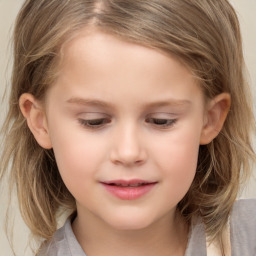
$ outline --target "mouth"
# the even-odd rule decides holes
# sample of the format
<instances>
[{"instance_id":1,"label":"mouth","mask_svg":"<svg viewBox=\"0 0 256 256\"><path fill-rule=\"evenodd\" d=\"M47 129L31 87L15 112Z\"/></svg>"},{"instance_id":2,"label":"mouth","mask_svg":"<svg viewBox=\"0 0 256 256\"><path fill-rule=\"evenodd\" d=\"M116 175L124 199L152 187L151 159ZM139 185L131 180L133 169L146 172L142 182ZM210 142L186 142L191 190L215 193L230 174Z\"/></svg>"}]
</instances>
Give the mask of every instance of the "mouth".
<instances>
[{"instance_id":1,"label":"mouth","mask_svg":"<svg viewBox=\"0 0 256 256\"><path fill-rule=\"evenodd\" d=\"M153 189L157 183L157 182L146 181L142 180L136 180L116 180L104 182L100 182L106 190L116 197L123 200L132 200L137 199L143 196Z\"/></svg>"},{"instance_id":2,"label":"mouth","mask_svg":"<svg viewBox=\"0 0 256 256\"><path fill-rule=\"evenodd\" d=\"M130 187L135 187L142 186L154 183L152 182L139 182L123 181L118 181L114 182L106 182L105 184L112 186Z\"/></svg>"}]
</instances>

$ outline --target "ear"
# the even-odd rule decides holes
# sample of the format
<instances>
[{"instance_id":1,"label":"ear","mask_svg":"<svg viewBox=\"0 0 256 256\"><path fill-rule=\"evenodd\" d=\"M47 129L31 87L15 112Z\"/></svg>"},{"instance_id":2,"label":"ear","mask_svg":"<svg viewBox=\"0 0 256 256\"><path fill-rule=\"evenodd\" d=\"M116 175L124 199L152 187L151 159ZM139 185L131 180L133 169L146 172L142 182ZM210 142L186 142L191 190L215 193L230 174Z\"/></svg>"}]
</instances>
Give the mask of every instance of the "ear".
<instances>
[{"instance_id":1,"label":"ear","mask_svg":"<svg viewBox=\"0 0 256 256\"><path fill-rule=\"evenodd\" d=\"M46 115L41 103L37 100L36 100L34 96L28 93L23 93L25 94L22 94L19 100L19 106L22 113L25 118L26 118L28 126L30 130L33 134L36 140L40 146L46 149L48 149L52 148L52 146L50 138L48 131Z\"/></svg>"},{"instance_id":2,"label":"ear","mask_svg":"<svg viewBox=\"0 0 256 256\"><path fill-rule=\"evenodd\" d=\"M223 93L218 95L214 98L208 103L205 116L205 120L203 129L201 134L200 143L202 145L208 144L218 135L222 128L230 108L231 103L231 99L229 94L227 93Z\"/></svg>"}]
</instances>

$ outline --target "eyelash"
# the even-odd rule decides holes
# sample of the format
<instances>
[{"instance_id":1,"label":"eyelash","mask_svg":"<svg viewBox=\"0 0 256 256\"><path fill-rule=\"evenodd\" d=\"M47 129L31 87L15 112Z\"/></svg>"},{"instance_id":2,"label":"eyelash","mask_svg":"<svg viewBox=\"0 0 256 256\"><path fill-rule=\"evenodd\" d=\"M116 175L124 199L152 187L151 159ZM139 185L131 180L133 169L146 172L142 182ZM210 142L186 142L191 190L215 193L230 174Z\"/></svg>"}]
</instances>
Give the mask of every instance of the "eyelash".
<instances>
[{"instance_id":1,"label":"eyelash","mask_svg":"<svg viewBox=\"0 0 256 256\"><path fill-rule=\"evenodd\" d=\"M87 120L83 119L79 119L79 123L83 126L90 129L98 129L111 122L111 120L106 118L101 118L97 119L93 119Z\"/></svg>"},{"instance_id":2,"label":"eyelash","mask_svg":"<svg viewBox=\"0 0 256 256\"><path fill-rule=\"evenodd\" d=\"M171 119L155 118L147 118L146 121L147 123L151 123L155 126L159 126L161 128L169 128L171 127L176 123L177 119Z\"/></svg>"},{"instance_id":3,"label":"eyelash","mask_svg":"<svg viewBox=\"0 0 256 256\"><path fill-rule=\"evenodd\" d=\"M107 118L101 118L97 119L91 119L87 120L83 119L79 119L79 123L86 128L91 129L99 129L103 127L105 125L111 123L111 120ZM153 118L146 118L145 122L153 125L163 129L172 127L172 126L176 123L177 119L171 119Z\"/></svg>"}]
</instances>

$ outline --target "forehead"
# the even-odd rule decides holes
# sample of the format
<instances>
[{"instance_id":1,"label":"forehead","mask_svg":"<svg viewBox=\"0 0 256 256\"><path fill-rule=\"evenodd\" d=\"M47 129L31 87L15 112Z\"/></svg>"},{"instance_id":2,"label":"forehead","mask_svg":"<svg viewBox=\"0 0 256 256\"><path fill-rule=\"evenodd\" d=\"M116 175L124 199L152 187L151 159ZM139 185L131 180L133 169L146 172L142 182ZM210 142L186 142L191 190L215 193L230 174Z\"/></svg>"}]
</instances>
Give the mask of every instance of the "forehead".
<instances>
[{"instance_id":1,"label":"forehead","mask_svg":"<svg viewBox=\"0 0 256 256\"><path fill-rule=\"evenodd\" d=\"M122 64L117 70L120 71L122 67L126 67L130 64L138 63L138 65L131 67L131 70L137 69L141 63L144 71L148 71L152 72L154 69L157 72L162 70L164 72L167 70L176 69L176 72L182 72L193 76L191 70L180 61L176 56L168 54L158 49L148 47L138 44L132 43L125 39L117 37L108 33L106 33L95 28L86 27L80 30L73 38L63 45L62 50L62 67L65 68L68 64L69 68L78 63L81 64L90 64L90 66L94 66L100 67L100 64L108 66Z\"/></svg>"},{"instance_id":2,"label":"forehead","mask_svg":"<svg viewBox=\"0 0 256 256\"><path fill-rule=\"evenodd\" d=\"M129 42L104 32L98 30L85 28L62 47L62 59L59 75L56 84L60 86L62 91L68 94L72 93L74 99L82 94L103 97L108 101L112 100L115 96L124 98L128 95L134 98L147 93L149 102L152 97L157 98L167 93L176 95L177 99L189 98L193 94L195 89L199 89L197 82L190 70L186 67L177 59L158 50ZM160 98L155 100L164 100Z\"/></svg>"}]
</instances>

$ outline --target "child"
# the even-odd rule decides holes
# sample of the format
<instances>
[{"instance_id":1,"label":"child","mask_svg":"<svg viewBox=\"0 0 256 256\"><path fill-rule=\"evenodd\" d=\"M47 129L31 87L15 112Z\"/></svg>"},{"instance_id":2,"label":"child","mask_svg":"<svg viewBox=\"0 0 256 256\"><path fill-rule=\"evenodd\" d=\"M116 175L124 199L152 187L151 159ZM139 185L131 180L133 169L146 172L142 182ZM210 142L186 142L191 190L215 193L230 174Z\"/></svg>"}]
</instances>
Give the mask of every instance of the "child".
<instances>
[{"instance_id":1,"label":"child","mask_svg":"<svg viewBox=\"0 0 256 256\"><path fill-rule=\"evenodd\" d=\"M256 200L247 200L235 202L241 179L248 176L251 164L256 158L251 146L251 133L254 128L251 96L243 75L243 59L239 26L235 12L227 0L166 0L151 1L95 0L27 0L17 18L14 37L14 63L9 110L3 130L5 138L1 167L1 177L5 174L10 163L10 184L16 186L21 213L33 236L46 239L38 251L38 255L101 256L114 255L178 255L255 255L256 226ZM57 231L57 217L60 210L71 213L64 226Z\"/></svg>"}]
</instances>

